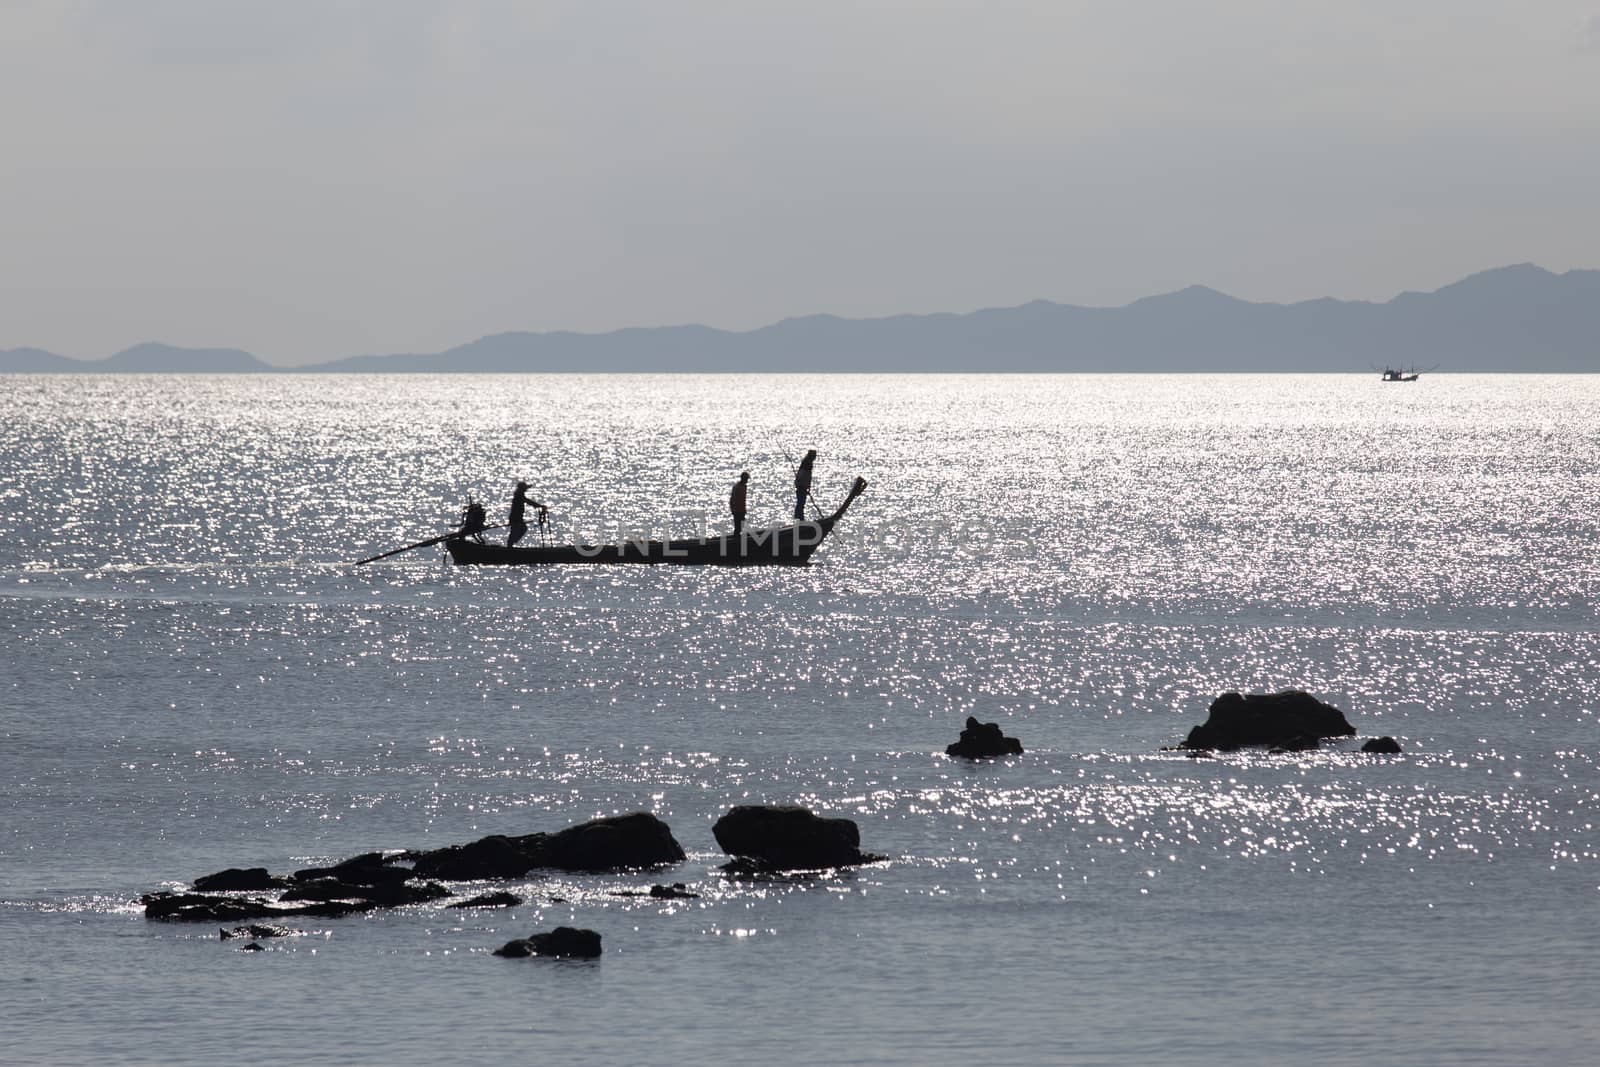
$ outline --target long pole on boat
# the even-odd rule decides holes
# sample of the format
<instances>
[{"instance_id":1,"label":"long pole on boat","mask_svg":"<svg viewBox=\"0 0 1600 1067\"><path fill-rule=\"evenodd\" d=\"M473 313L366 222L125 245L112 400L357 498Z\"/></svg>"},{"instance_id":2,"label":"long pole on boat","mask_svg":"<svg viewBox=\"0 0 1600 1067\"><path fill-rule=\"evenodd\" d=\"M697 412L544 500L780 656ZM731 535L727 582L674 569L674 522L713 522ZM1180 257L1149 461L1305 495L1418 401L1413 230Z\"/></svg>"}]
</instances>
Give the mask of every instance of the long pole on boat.
<instances>
[{"instance_id":1,"label":"long pole on boat","mask_svg":"<svg viewBox=\"0 0 1600 1067\"><path fill-rule=\"evenodd\" d=\"M357 561L354 565L359 566L412 550L440 543L453 537L461 536L459 529L448 533ZM508 524L499 524L482 527L478 532L503 528Z\"/></svg>"}]
</instances>

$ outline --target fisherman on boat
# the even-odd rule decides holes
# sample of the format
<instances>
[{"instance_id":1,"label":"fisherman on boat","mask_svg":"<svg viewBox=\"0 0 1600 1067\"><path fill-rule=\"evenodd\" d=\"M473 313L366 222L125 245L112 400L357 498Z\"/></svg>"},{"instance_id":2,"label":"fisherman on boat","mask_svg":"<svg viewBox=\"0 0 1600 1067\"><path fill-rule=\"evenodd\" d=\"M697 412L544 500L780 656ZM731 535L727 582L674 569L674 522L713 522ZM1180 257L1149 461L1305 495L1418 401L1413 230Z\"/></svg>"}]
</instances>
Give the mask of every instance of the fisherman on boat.
<instances>
[{"instance_id":1,"label":"fisherman on boat","mask_svg":"<svg viewBox=\"0 0 1600 1067\"><path fill-rule=\"evenodd\" d=\"M732 517L734 534L739 536L747 513L747 491L750 475L748 471L744 471L737 482L733 485L729 498L729 506Z\"/></svg>"},{"instance_id":2,"label":"fisherman on boat","mask_svg":"<svg viewBox=\"0 0 1600 1067\"><path fill-rule=\"evenodd\" d=\"M813 465L817 454L815 449L810 449L801 461L794 477L794 485L796 493L796 502L794 512L794 521L803 521L805 517L805 503L810 494L813 472Z\"/></svg>"},{"instance_id":3,"label":"fisherman on boat","mask_svg":"<svg viewBox=\"0 0 1600 1067\"><path fill-rule=\"evenodd\" d=\"M525 513L526 508L531 505L538 510L538 522L542 526L546 523L548 512L546 506L527 496L528 483L520 480L516 485L510 508L506 547L513 547L527 532Z\"/></svg>"},{"instance_id":4,"label":"fisherman on boat","mask_svg":"<svg viewBox=\"0 0 1600 1067\"><path fill-rule=\"evenodd\" d=\"M473 537L481 543L482 539L481 533L487 526L486 510L482 504L470 498L468 503L462 511L459 527L454 536L463 538L468 537Z\"/></svg>"}]
</instances>

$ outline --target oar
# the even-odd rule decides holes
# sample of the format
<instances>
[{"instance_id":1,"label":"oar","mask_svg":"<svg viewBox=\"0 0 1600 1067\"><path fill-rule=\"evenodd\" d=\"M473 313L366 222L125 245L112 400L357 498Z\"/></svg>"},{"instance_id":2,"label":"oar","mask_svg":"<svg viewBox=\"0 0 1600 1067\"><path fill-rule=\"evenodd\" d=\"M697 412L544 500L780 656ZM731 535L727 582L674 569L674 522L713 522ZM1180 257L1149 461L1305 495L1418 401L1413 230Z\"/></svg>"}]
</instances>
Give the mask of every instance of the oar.
<instances>
[{"instance_id":1,"label":"oar","mask_svg":"<svg viewBox=\"0 0 1600 1067\"><path fill-rule=\"evenodd\" d=\"M418 548L430 546L457 536L462 536L459 530L455 530L448 533L367 558L356 562L356 566L362 565L392 556ZM504 524L483 527L479 532L504 528Z\"/></svg>"}]
</instances>

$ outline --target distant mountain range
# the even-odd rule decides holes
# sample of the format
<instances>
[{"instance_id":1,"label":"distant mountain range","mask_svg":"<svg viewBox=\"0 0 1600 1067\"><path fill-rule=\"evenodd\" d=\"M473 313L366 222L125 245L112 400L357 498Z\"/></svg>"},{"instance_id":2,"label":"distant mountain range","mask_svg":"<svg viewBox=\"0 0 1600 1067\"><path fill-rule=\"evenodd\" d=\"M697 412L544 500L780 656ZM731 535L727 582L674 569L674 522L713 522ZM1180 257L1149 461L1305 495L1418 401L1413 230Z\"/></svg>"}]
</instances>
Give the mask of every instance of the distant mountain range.
<instances>
[{"instance_id":1,"label":"distant mountain range","mask_svg":"<svg viewBox=\"0 0 1600 1067\"><path fill-rule=\"evenodd\" d=\"M1440 365L1450 371L1600 371L1600 270L1575 270L1560 274L1526 263L1482 272L1430 293L1405 292L1385 303L1320 299L1290 304L1250 303L1199 285L1114 308L1079 307L1040 300L1012 308L863 319L814 314L739 333L697 325L625 329L601 334L512 332L493 335L438 353L355 356L302 367L279 368L237 349L190 349L146 342L99 361L72 359L34 348L0 350L0 373L616 372L995 371L1021 372L1090 371L1330 372L1366 370L1369 365Z\"/></svg>"}]
</instances>

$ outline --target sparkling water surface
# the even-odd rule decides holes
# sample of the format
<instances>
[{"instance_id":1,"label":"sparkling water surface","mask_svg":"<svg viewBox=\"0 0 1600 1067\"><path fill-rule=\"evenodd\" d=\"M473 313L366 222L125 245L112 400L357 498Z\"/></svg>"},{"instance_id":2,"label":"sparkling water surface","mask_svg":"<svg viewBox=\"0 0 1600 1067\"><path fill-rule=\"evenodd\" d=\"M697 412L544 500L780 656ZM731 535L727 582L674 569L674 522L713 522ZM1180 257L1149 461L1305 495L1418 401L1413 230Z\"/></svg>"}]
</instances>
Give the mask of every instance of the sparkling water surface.
<instances>
[{"instance_id":1,"label":"sparkling water surface","mask_svg":"<svg viewBox=\"0 0 1600 1067\"><path fill-rule=\"evenodd\" d=\"M1600 377L1434 375L1404 386L1360 376L242 376L0 376L0 952L0 1060L22 1064L556 1063L1580 1064L1596 1057L1600 652ZM229 865L291 869L376 848L440 845L641 809L666 819L691 858L663 873L528 878L510 911L447 911L439 903L303 925L308 934L244 954L210 927L145 922L134 897ZM750 469L752 524L782 521L794 459L818 448L817 499L831 509L858 473L872 484L807 569L451 568L434 547L357 568L352 561L443 531L471 493L501 522L514 480L529 479L563 540L723 528L728 486ZM827 877L729 882L710 825L736 802L795 802L855 819L882 863ZM1346 710L1362 736L1309 753L1188 759L1175 745L1221 691L1303 687ZM606 953L597 964L492 958L501 943L560 923L600 930ZM941 755L971 713L1022 739L1023 757L971 766ZM611 895L673 880L702 895L677 901ZM1403 757L1361 756L1362 737L1397 736Z\"/></svg>"}]
</instances>

